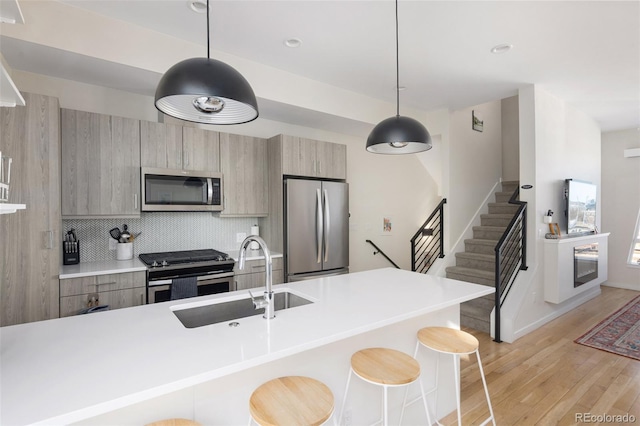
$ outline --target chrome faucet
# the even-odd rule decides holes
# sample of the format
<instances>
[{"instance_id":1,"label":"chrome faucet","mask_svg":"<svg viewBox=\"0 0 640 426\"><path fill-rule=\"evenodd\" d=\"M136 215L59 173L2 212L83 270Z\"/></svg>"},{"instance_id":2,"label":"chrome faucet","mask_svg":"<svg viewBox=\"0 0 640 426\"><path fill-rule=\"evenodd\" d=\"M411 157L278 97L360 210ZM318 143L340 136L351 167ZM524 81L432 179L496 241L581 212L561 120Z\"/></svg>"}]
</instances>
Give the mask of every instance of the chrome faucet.
<instances>
[{"instance_id":1,"label":"chrome faucet","mask_svg":"<svg viewBox=\"0 0 640 426\"><path fill-rule=\"evenodd\" d=\"M266 243L261 237L250 235L241 244L239 256L239 263L238 267L240 270L244 269L247 248L251 242L257 242L264 255L266 268L265 275L265 286L266 288L262 297L254 297L250 290L249 291L255 310L265 308L263 318L268 319L275 318L274 293L272 287L272 257Z\"/></svg>"}]
</instances>

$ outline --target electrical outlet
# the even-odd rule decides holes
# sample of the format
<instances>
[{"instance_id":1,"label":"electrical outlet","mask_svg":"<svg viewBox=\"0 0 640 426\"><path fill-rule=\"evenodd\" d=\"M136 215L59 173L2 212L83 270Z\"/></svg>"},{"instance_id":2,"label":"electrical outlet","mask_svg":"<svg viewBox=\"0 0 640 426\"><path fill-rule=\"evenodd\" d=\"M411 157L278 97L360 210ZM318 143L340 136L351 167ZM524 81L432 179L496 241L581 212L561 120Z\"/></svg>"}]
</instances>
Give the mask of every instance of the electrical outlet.
<instances>
[{"instance_id":1,"label":"electrical outlet","mask_svg":"<svg viewBox=\"0 0 640 426\"><path fill-rule=\"evenodd\" d=\"M238 243L242 243L247 236L246 233L237 233L236 236L236 242Z\"/></svg>"},{"instance_id":2,"label":"electrical outlet","mask_svg":"<svg viewBox=\"0 0 640 426\"><path fill-rule=\"evenodd\" d=\"M108 239L109 243L109 250L112 251L116 250L118 242L114 239L112 238L110 238Z\"/></svg>"}]
</instances>

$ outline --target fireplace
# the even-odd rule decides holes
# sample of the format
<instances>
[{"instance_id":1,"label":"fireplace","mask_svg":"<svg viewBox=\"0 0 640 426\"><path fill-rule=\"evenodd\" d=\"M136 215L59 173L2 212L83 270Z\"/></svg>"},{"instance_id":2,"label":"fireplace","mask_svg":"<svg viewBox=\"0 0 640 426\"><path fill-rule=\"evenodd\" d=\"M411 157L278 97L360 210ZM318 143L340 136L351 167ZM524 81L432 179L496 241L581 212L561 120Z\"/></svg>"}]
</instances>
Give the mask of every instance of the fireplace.
<instances>
[{"instance_id":1,"label":"fireplace","mask_svg":"<svg viewBox=\"0 0 640 426\"><path fill-rule=\"evenodd\" d=\"M592 243L574 247L574 288L578 287L598 278L598 243Z\"/></svg>"}]
</instances>

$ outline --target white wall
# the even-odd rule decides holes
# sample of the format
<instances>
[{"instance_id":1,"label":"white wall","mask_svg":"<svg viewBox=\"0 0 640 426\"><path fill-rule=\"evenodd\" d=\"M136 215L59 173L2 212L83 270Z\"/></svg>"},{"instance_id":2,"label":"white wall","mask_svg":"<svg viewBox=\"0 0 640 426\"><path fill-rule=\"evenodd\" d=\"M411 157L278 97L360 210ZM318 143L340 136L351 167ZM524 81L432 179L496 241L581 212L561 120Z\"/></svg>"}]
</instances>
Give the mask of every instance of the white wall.
<instances>
[{"instance_id":1,"label":"white wall","mask_svg":"<svg viewBox=\"0 0 640 426\"><path fill-rule=\"evenodd\" d=\"M602 133L602 216L602 231L611 233L609 240L609 278L607 285L632 289L640 291L640 266L631 266L626 264L632 244L636 221L640 207L640 157L624 158L623 152L625 149L640 148L640 129L630 129L621 131Z\"/></svg>"},{"instance_id":2,"label":"white wall","mask_svg":"<svg viewBox=\"0 0 640 426\"><path fill-rule=\"evenodd\" d=\"M446 193L449 230L449 241L455 241L460 237L489 192L502 176L502 170L501 101L499 100L455 111L451 113L450 143L448 169L449 183L448 193ZM478 114L484 122L483 132L473 131L472 126L472 109Z\"/></svg>"},{"instance_id":3,"label":"white wall","mask_svg":"<svg viewBox=\"0 0 640 426\"><path fill-rule=\"evenodd\" d=\"M502 178L506 181L517 181L519 178L519 116L518 95L513 97L502 99L501 103L502 121L501 119L502 129Z\"/></svg>"},{"instance_id":4,"label":"white wall","mask_svg":"<svg viewBox=\"0 0 640 426\"><path fill-rule=\"evenodd\" d=\"M521 272L503 308L503 340L511 341L535 329L598 294L599 290L582 295L580 300L574 298L560 304L544 302L543 257L543 236L549 229L542 221L543 213L550 209L554 211L554 220L559 221L563 214L564 206L562 195L564 179L571 178L589 181L597 184L599 200L602 191L600 183L601 133L597 123L585 114L566 104L560 99L536 86L529 86L519 92L520 128L520 184L530 183L534 186L532 190L521 191L521 199L528 202L527 255L528 271ZM597 209L597 225L601 229L601 202Z\"/></svg>"},{"instance_id":5,"label":"white wall","mask_svg":"<svg viewBox=\"0 0 640 426\"><path fill-rule=\"evenodd\" d=\"M206 126L214 130L267 138L281 133L339 143L347 144L347 180L350 185L350 241L350 254L351 272L391 266L381 255L373 256L373 248L364 242L370 238L404 269L410 269L410 247L409 240L440 200L438 185L416 155L396 156L372 154L365 151L365 138L362 138L258 118L255 122L234 126ZM15 71L16 83L22 91L59 97L61 107L152 121L157 121L158 114L151 97L30 73ZM432 116L422 117L434 136L436 148L423 154L429 158L439 154L441 142L448 126L445 112L438 112ZM393 232L391 236L380 236L381 221L384 215L389 215L393 220ZM238 230L232 232L248 232L245 221L229 218L217 219Z\"/></svg>"}]
</instances>

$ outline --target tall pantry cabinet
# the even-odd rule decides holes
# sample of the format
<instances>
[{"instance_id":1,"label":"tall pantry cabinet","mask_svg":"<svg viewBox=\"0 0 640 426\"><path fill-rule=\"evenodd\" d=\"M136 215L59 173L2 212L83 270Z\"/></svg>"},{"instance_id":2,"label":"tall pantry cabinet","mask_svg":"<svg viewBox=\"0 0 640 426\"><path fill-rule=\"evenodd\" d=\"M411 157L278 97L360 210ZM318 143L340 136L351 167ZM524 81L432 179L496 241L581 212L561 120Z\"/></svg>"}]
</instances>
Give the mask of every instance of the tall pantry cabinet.
<instances>
[{"instance_id":1,"label":"tall pantry cabinet","mask_svg":"<svg viewBox=\"0 0 640 426\"><path fill-rule=\"evenodd\" d=\"M60 208L60 120L58 99L52 97L23 93L27 106L0 107L0 151L13 159L11 175L9 203L26 204L26 209L0 216L0 326L4 326L59 317L59 291L58 280L60 260L61 213Z\"/></svg>"}]
</instances>

